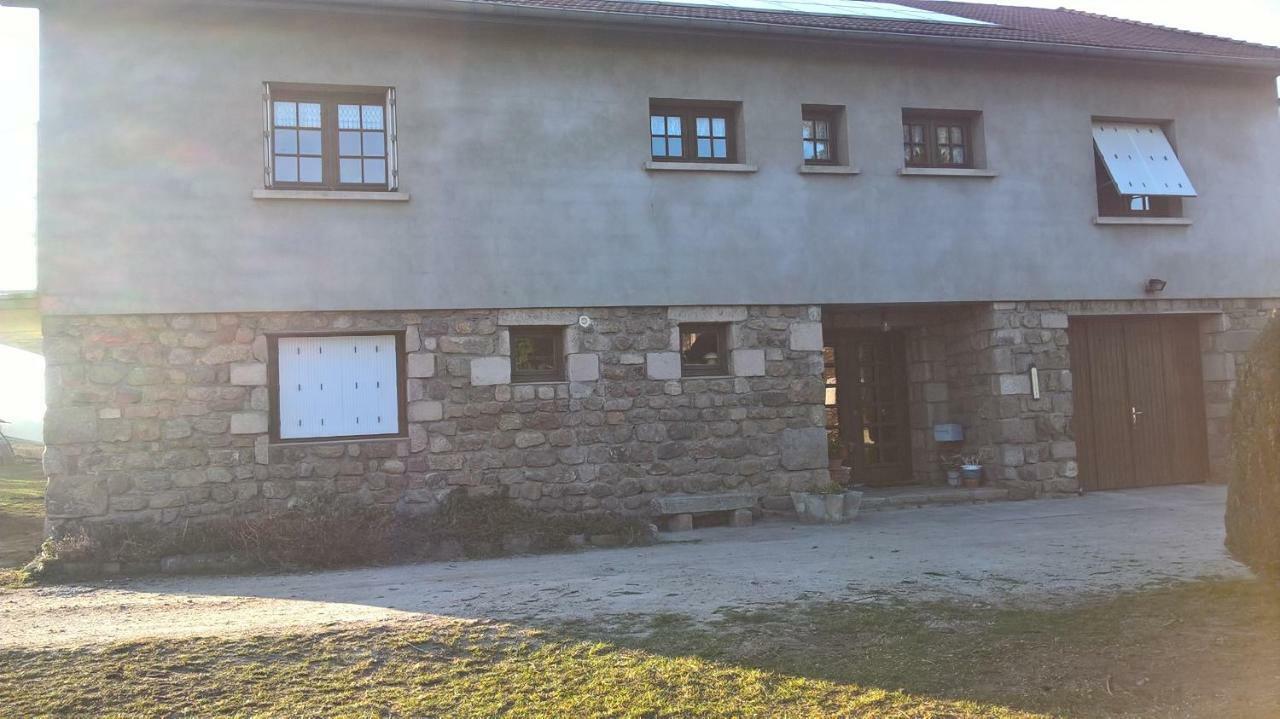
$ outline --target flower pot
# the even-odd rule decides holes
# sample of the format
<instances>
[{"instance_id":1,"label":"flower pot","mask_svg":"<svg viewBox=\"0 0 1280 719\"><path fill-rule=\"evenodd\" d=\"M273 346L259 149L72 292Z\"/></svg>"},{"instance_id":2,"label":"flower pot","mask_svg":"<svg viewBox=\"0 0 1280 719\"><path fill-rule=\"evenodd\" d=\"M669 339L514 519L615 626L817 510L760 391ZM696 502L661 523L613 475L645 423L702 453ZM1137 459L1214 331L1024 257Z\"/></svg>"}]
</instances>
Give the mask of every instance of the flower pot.
<instances>
[{"instance_id":1,"label":"flower pot","mask_svg":"<svg viewBox=\"0 0 1280 719\"><path fill-rule=\"evenodd\" d=\"M845 491L844 492L823 494L806 492L792 492L791 496L795 510L801 521L808 523L842 523L853 519L858 513L862 498L862 491Z\"/></svg>"},{"instance_id":2,"label":"flower pot","mask_svg":"<svg viewBox=\"0 0 1280 719\"><path fill-rule=\"evenodd\" d=\"M982 465L964 465L960 468L960 472L963 484L967 488L975 488L980 486L982 478Z\"/></svg>"},{"instance_id":3,"label":"flower pot","mask_svg":"<svg viewBox=\"0 0 1280 719\"><path fill-rule=\"evenodd\" d=\"M961 473L959 469L948 469L946 472L946 480L949 487L960 487L962 482L961 477Z\"/></svg>"}]
</instances>

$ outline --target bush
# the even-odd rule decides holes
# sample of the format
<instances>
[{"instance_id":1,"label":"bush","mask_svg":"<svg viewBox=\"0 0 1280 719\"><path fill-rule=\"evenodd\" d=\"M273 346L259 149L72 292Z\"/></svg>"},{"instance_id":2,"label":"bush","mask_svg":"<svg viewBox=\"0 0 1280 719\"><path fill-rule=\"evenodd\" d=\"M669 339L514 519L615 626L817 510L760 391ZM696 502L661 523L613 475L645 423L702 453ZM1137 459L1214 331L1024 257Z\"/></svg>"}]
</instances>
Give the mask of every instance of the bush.
<instances>
[{"instance_id":1,"label":"bush","mask_svg":"<svg viewBox=\"0 0 1280 719\"><path fill-rule=\"evenodd\" d=\"M1263 574L1280 574L1280 322L1273 319L1258 338L1249 355L1234 398L1232 418L1233 450L1233 471L1230 480L1226 519L1227 547L1236 558Z\"/></svg>"}]
</instances>

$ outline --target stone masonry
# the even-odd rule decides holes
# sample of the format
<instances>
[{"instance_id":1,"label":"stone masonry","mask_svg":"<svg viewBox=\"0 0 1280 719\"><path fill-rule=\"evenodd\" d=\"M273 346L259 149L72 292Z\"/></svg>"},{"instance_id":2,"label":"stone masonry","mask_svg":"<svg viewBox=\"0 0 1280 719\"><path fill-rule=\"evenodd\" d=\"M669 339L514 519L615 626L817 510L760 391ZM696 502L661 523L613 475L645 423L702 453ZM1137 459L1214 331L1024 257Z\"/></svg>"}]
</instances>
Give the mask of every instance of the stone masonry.
<instances>
[{"instance_id":1,"label":"stone masonry","mask_svg":"<svg viewBox=\"0 0 1280 719\"><path fill-rule=\"evenodd\" d=\"M97 316L46 317L47 403L45 468L50 480L46 502L51 530L97 521L160 521L240 515L282 509L314 497L335 496L410 512L430 512L450 491L505 495L541 511L643 513L654 496L734 491L757 495L765 508L786 509L788 492L826 481L820 309L806 306L703 307ZM267 334L345 331L385 330L406 332L407 433L394 439L270 443ZM566 382L511 384L509 326L552 325L565 327ZM728 377L680 378L678 323L727 322L732 349Z\"/></svg>"}]
</instances>

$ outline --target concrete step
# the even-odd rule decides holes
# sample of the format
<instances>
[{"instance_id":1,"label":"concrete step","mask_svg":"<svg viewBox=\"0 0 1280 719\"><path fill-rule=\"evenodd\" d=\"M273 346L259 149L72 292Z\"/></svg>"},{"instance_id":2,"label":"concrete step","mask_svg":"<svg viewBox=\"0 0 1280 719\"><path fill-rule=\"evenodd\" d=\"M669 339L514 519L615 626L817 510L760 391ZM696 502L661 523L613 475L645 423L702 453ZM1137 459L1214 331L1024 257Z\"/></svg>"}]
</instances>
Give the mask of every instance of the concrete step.
<instances>
[{"instance_id":1,"label":"concrete step","mask_svg":"<svg viewBox=\"0 0 1280 719\"><path fill-rule=\"evenodd\" d=\"M971 489L947 487L917 486L918 487L876 488L863 490L861 510L869 511L936 505L961 504L1007 500L1010 498L1010 490L998 487L983 487Z\"/></svg>"}]
</instances>

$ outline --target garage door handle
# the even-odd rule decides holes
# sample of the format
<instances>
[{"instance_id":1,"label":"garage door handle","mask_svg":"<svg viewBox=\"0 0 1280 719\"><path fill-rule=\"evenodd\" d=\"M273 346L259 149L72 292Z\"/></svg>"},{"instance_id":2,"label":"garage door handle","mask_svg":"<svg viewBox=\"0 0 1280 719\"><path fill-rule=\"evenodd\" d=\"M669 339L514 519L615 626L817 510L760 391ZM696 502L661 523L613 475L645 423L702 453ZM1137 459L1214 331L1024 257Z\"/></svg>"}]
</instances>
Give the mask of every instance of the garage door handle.
<instances>
[{"instance_id":1,"label":"garage door handle","mask_svg":"<svg viewBox=\"0 0 1280 719\"><path fill-rule=\"evenodd\" d=\"M1132 424L1136 425L1138 420L1138 416L1145 414L1144 412L1136 409L1136 407L1131 407L1131 416Z\"/></svg>"}]
</instances>

